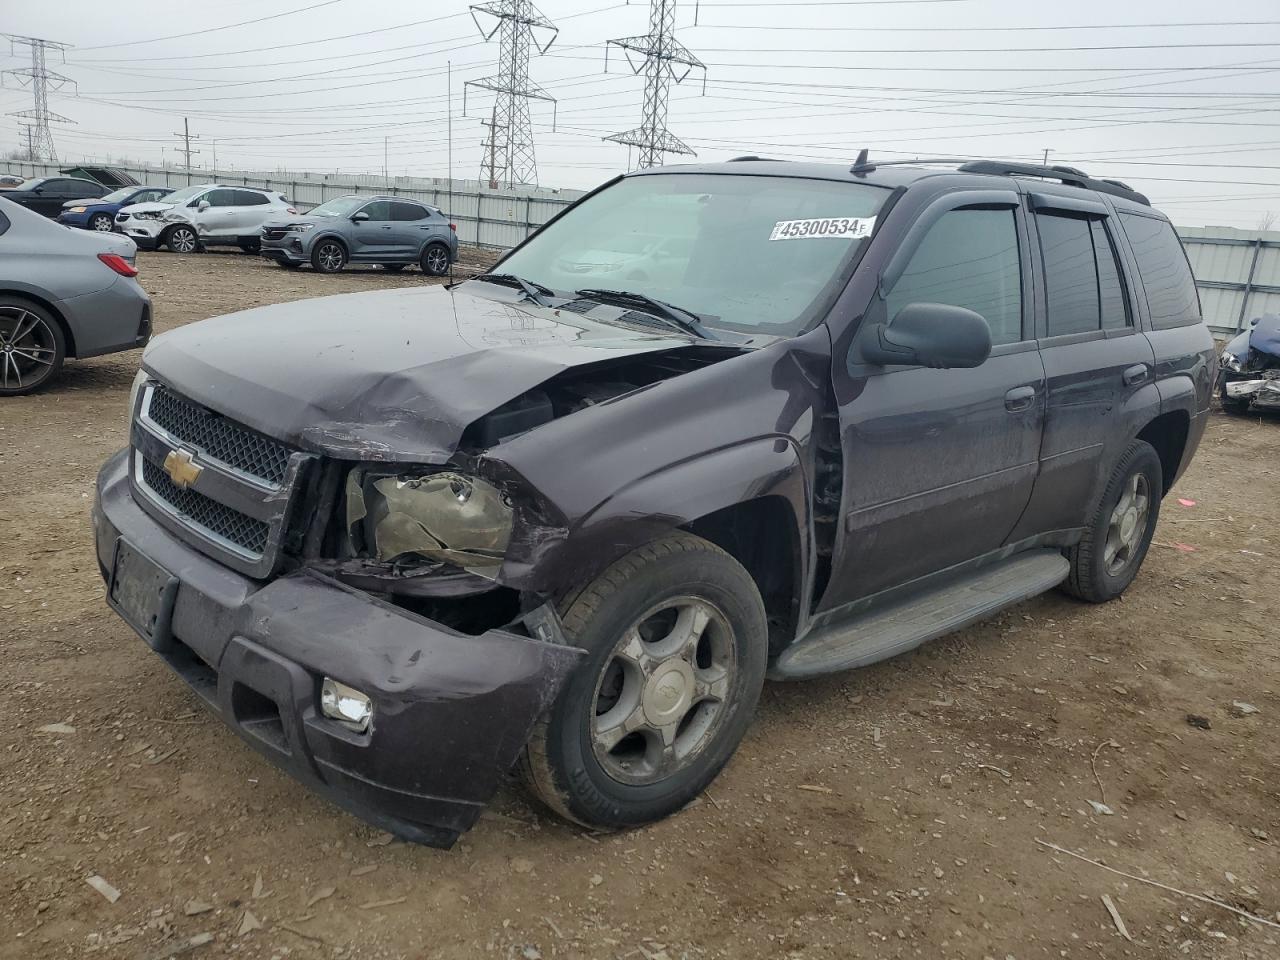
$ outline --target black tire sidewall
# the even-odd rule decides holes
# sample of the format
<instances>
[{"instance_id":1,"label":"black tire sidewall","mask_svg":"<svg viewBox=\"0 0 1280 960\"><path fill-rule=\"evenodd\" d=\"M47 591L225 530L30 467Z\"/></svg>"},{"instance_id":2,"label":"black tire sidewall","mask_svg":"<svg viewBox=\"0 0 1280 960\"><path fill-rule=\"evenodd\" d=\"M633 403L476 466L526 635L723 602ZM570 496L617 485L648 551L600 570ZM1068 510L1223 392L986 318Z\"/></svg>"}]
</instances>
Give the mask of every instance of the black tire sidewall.
<instances>
[{"instance_id":1,"label":"black tire sidewall","mask_svg":"<svg viewBox=\"0 0 1280 960\"><path fill-rule=\"evenodd\" d=\"M0 397L19 396L26 395L41 390L57 377L66 355L66 338L61 325L48 311L38 304L23 297L6 295L0 297L0 306L18 306L39 316L51 329L54 337L55 353L54 363L44 378L37 384L20 388L8 388L0 387Z\"/></svg>"},{"instance_id":2,"label":"black tire sidewall","mask_svg":"<svg viewBox=\"0 0 1280 960\"><path fill-rule=\"evenodd\" d=\"M1134 440L1113 470L1089 533L1093 545L1088 562L1080 573L1088 592L1100 600L1111 600L1124 592L1136 577L1144 561L1157 525L1163 491L1163 471L1159 456L1153 447L1144 441ZM1104 548L1111 515L1129 479L1138 471L1145 472L1150 493L1150 505L1146 527L1137 554L1118 575L1114 576L1106 571Z\"/></svg>"},{"instance_id":3,"label":"black tire sidewall","mask_svg":"<svg viewBox=\"0 0 1280 960\"><path fill-rule=\"evenodd\" d=\"M429 245L424 249L420 259L420 267L422 272L430 276L443 276L448 272L448 268L451 258L446 246L437 242ZM445 260L445 265L443 269L438 272L431 270L428 265L429 256L433 250L440 250L444 252Z\"/></svg>"},{"instance_id":4,"label":"black tire sidewall","mask_svg":"<svg viewBox=\"0 0 1280 960\"><path fill-rule=\"evenodd\" d=\"M601 826L628 826L651 822L682 808L707 787L731 757L751 720L763 681L767 654L767 626L762 603L751 577L731 558L708 545L709 550L678 554L647 565L603 601L572 641L588 650L588 655L564 687L551 712L546 746L549 762L558 785L572 816L583 823ZM611 778L595 757L589 736L597 681L623 632L643 613L666 598L697 595L722 611L735 637L737 664L733 686L725 702L729 713L714 739L693 762L659 783L644 785L627 785Z\"/></svg>"}]
</instances>

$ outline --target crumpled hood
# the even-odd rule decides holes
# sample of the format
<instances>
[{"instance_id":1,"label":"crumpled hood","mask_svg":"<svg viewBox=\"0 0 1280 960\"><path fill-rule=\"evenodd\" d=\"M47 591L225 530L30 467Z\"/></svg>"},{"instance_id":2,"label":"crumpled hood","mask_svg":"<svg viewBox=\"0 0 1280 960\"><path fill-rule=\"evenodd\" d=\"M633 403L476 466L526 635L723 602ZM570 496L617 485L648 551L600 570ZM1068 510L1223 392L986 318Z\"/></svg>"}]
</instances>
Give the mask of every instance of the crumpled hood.
<instances>
[{"instance_id":1,"label":"crumpled hood","mask_svg":"<svg viewBox=\"0 0 1280 960\"><path fill-rule=\"evenodd\" d=\"M673 331L644 332L591 319L572 312L517 301L518 292L485 287L503 301L434 285L326 297L258 308L194 323L155 338L144 354L143 365L148 372L199 403L272 436L310 450L355 459L441 463L453 453L467 425L567 368L679 347L697 348L701 342ZM599 313L623 312L601 306Z\"/></svg>"},{"instance_id":2,"label":"crumpled hood","mask_svg":"<svg viewBox=\"0 0 1280 960\"><path fill-rule=\"evenodd\" d=\"M1280 314L1263 314L1249 332L1248 341L1250 347L1257 351L1275 356L1280 356Z\"/></svg>"}]
</instances>

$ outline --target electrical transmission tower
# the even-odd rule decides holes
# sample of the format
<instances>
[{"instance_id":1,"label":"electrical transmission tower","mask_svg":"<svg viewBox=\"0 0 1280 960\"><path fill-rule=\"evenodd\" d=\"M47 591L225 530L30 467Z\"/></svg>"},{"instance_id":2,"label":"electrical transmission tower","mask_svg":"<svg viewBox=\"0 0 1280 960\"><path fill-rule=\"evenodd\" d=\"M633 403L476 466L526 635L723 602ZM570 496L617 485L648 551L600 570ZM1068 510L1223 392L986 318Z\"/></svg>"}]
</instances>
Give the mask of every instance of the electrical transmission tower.
<instances>
[{"instance_id":1,"label":"electrical transmission tower","mask_svg":"<svg viewBox=\"0 0 1280 960\"><path fill-rule=\"evenodd\" d=\"M702 69L705 88L706 66L675 37L675 14L676 0L650 0L650 29L647 35L610 40L606 48L606 71L609 44L622 49L634 73L646 75L645 94L641 126L603 139L639 148L639 169L662 165L662 154L695 155L695 151L667 130L668 98L670 82L679 84L695 69ZM632 58L632 53L643 55L644 59L637 64Z\"/></svg>"},{"instance_id":2,"label":"electrical transmission tower","mask_svg":"<svg viewBox=\"0 0 1280 960\"><path fill-rule=\"evenodd\" d=\"M536 99L556 103L556 99L528 78L531 50L545 55L559 31L530 0L492 0L487 3L471 6L470 11L480 33L487 41L499 34L499 72L493 76L464 82L464 116L466 112L466 91L471 86L492 91L497 95L490 119L483 123L488 129L481 169L491 188L538 183L529 101ZM496 22L488 32L481 24L480 13L494 18ZM535 30L550 32L544 44L539 44Z\"/></svg>"},{"instance_id":3,"label":"electrical transmission tower","mask_svg":"<svg viewBox=\"0 0 1280 960\"><path fill-rule=\"evenodd\" d=\"M184 145L177 150L184 154L184 166L187 172L191 173L191 159L192 155L198 155L201 151L191 149L191 141L200 139L199 135L191 135L189 129L189 119L184 116L184 130L180 133L174 132L174 136L182 138Z\"/></svg>"},{"instance_id":4,"label":"electrical transmission tower","mask_svg":"<svg viewBox=\"0 0 1280 960\"><path fill-rule=\"evenodd\" d=\"M30 159L57 160L49 123L74 123L69 119L48 109L48 93L50 89L59 90L68 85L74 86L74 81L58 73L49 71L46 64L48 49L62 54L65 62L65 51L70 45L27 36L2 34L11 41L11 50L16 54L18 47L27 46L31 51L31 66L0 71L0 79L13 76L21 86L29 86L33 92L34 102L33 109L13 112L8 114L30 122L24 124Z\"/></svg>"}]
</instances>

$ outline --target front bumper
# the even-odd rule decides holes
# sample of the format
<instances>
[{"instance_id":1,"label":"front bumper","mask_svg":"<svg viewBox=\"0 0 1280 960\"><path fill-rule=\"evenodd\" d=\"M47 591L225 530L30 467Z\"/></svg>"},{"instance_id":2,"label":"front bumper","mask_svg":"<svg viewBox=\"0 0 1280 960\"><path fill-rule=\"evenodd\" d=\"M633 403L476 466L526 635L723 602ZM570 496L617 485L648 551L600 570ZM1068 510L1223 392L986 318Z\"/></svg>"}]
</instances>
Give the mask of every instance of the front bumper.
<instances>
[{"instance_id":1,"label":"front bumper","mask_svg":"<svg viewBox=\"0 0 1280 960\"><path fill-rule=\"evenodd\" d=\"M301 235L288 235L280 239L268 239L264 236L261 241L259 252L262 257L278 262L297 264L305 264L309 258L308 247Z\"/></svg>"},{"instance_id":2,"label":"front bumper","mask_svg":"<svg viewBox=\"0 0 1280 960\"><path fill-rule=\"evenodd\" d=\"M155 250L158 244L159 237L168 223L158 219L141 219L131 216L123 219L118 215L115 222L117 230L132 238L139 248L145 250Z\"/></svg>"},{"instance_id":3,"label":"front bumper","mask_svg":"<svg viewBox=\"0 0 1280 960\"><path fill-rule=\"evenodd\" d=\"M56 222L66 225L85 229L88 225L88 213L71 214L64 211L57 216Z\"/></svg>"},{"instance_id":4,"label":"front bumper","mask_svg":"<svg viewBox=\"0 0 1280 960\"><path fill-rule=\"evenodd\" d=\"M475 636L460 634L305 569L265 583L238 575L188 546L154 521L131 497L125 451L108 460L99 475L93 514L99 567L108 585L108 601L129 623L123 599L160 584L152 626L134 629L238 735L275 764L340 807L407 840L446 848L474 823L524 746L531 730L582 655L581 649L494 630ZM374 700L373 722L368 733L355 733L319 713L319 687L325 675L361 690ZM137 563L116 565L121 543L129 556L145 558L141 574ZM146 569L159 570L162 582L147 578Z\"/></svg>"}]
</instances>

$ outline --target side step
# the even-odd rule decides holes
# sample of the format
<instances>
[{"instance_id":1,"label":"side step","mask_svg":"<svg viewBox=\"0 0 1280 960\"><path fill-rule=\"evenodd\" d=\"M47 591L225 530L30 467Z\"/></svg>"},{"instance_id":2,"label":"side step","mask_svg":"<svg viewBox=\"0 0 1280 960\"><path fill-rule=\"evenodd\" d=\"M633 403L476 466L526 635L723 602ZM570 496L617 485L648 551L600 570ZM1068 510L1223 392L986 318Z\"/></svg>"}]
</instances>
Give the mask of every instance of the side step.
<instances>
[{"instance_id":1,"label":"side step","mask_svg":"<svg viewBox=\"0 0 1280 960\"><path fill-rule=\"evenodd\" d=\"M783 652L768 673L771 680L798 679L862 667L899 654L986 617L1006 607L1039 594L1061 583L1069 575L1070 565L1060 551L1044 549L1021 553L929 592L912 596L817 630Z\"/></svg>"}]
</instances>

